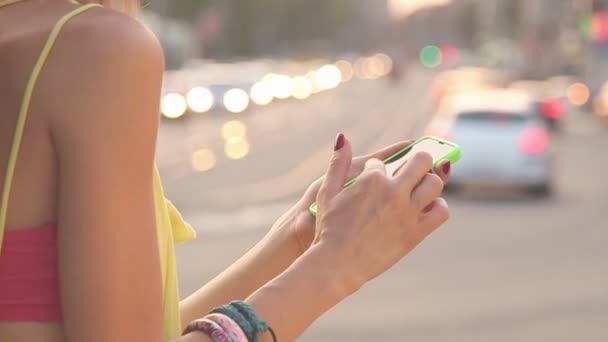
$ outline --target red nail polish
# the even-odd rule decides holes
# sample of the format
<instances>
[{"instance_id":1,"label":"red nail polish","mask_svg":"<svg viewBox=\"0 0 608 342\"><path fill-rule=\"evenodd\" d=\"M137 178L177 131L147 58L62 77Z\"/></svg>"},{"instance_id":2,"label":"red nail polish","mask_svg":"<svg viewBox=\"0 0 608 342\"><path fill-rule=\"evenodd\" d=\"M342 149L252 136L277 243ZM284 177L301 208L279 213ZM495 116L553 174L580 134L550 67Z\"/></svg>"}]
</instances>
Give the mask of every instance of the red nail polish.
<instances>
[{"instance_id":1,"label":"red nail polish","mask_svg":"<svg viewBox=\"0 0 608 342\"><path fill-rule=\"evenodd\" d=\"M335 144L334 147L334 151L336 151L340 149L344 146L344 142L345 138L343 133L339 133L336 138Z\"/></svg>"},{"instance_id":2,"label":"red nail polish","mask_svg":"<svg viewBox=\"0 0 608 342\"><path fill-rule=\"evenodd\" d=\"M444 173L447 174L448 174L451 168L451 162L447 161L449 162L444 163L444 165L442 167Z\"/></svg>"}]
</instances>

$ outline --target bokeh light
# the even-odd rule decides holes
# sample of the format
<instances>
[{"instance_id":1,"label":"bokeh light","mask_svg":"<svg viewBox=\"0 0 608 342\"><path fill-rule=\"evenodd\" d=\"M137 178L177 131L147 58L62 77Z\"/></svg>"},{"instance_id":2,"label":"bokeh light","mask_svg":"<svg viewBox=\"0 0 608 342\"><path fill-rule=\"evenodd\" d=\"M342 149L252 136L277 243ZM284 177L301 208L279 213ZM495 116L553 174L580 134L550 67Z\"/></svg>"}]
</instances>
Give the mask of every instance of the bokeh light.
<instances>
[{"instance_id":1,"label":"bokeh light","mask_svg":"<svg viewBox=\"0 0 608 342\"><path fill-rule=\"evenodd\" d=\"M246 110L249 105L249 97L248 93L241 89L237 88L233 88L226 92L223 99L225 108L229 111L233 113L240 113Z\"/></svg>"},{"instance_id":2,"label":"bokeh light","mask_svg":"<svg viewBox=\"0 0 608 342\"><path fill-rule=\"evenodd\" d=\"M246 135L247 130L245 125L242 121L238 120L231 120L223 124L222 129L222 136L226 141L244 139Z\"/></svg>"},{"instance_id":3,"label":"bokeh light","mask_svg":"<svg viewBox=\"0 0 608 342\"><path fill-rule=\"evenodd\" d=\"M337 87L341 83L342 77L340 70L336 66L327 64L321 67L315 74L316 80L319 85L322 89L331 89Z\"/></svg>"},{"instance_id":4,"label":"bokeh light","mask_svg":"<svg viewBox=\"0 0 608 342\"><path fill-rule=\"evenodd\" d=\"M503 52L500 47L495 41L489 41L485 43L480 47L480 58L483 65L492 67L498 65L504 57Z\"/></svg>"},{"instance_id":5,"label":"bokeh light","mask_svg":"<svg viewBox=\"0 0 608 342\"><path fill-rule=\"evenodd\" d=\"M608 12L596 12L593 16L591 22L591 30L593 37L594 41L605 43L603 42L608 42Z\"/></svg>"},{"instance_id":6,"label":"bokeh light","mask_svg":"<svg viewBox=\"0 0 608 342\"><path fill-rule=\"evenodd\" d=\"M372 79L375 79L383 76L384 74L384 66L381 60L378 59L374 57L370 57L372 58L367 59L367 67L368 69Z\"/></svg>"},{"instance_id":7,"label":"bokeh light","mask_svg":"<svg viewBox=\"0 0 608 342\"><path fill-rule=\"evenodd\" d=\"M202 87L195 87L188 92L186 96L188 107L193 111L199 113L207 112L213 107L214 101L214 97L210 90L206 88Z\"/></svg>"},{"instance_id":8,"label":"bokeh light","mask_svg":"<svg viewBox=\"0 0 608 342\"><path fill-rule=\"evenodd\" d=\"M438 46L432 45L428 45L423 48L420 52L420 60L423 65L428 68L433 68L438 67L442 62L442 58L441 51Z\"/></svg>"},{"instance_id":9,"label":"bokeh light","mask_svg":"<svg viewBox=\"0 0 608 342\"><path fill-rule=\"evenodd\" d=\"M358 78L363 79L372 79L376 78L373 64L372 59L368 58L359 58L355 63L354 70L355 68L355 74Z\"/></svg>"},{"instance_id":10,"label":"bokeh light","mask_svg":"<svg viewBox=\"0 0 608 342\"><path fill-rule=\"evenodd\" d=\"M302 76L297 77L293 78L293 85L291 94L294 98L299 99L305 99L312 95L313 90L313 86L310 80L306 77Z\"/></svg>"},{"instance_id":11,"label":"bokeh light","mask_svg":"<svg viewBox=\"0 0 608 342\"><path fill-rule=\"evenodd\" d=\"M354 74L353 64L348 61L344 60L338 60L334 65L340 70L342 77L342 82L347 82L351 80Z\"/></svg>"},{"instance_id":12,"label":"bokeh light","mask_svg":"<svg viewBox=\"0 0 608 342\"><path fill-rule=\"evenodd\" d=\"M582 83L578 82L570 85L567 89L567 94L569 101L573 104L578 106L582 106L586 104L590 97L590 91L588 87Z\"/></svg>"},{"instance_id":13,"label":"bokeh light","mask_svg":"<svg viewBox=\"0 0 608 342\"><path fill-rule=\"evenodd\" d=\"M594 99L593 103L594 111L597 115L601 117L605 117L608 116L608 85L605 83L601 88L598 93L598 96Z\"/></svg>"},{"instance_id":14,"label":"bokeh light","mask_svg":"<svg viewBox=\"0 0 608 342\"><path fill-rule=\"evenodd\" d=\"M588 39L593 39L592 24L592 17L591 13L586 15L582 16L580 20L579 21L579 29L582 34Z\"/></svg>"},{"instance_id":15,"label":"bokeh light","mask_svg":"<svg viewBox=\"0 0 608 342\"><path fill-rule=\"evenodd\" d=\"M384 76L388 75L391 71L393 66L393 62L390 56L387 55L383 53L377 53L379 54L375 54L372 58L376 61L376 67L379 68L379 76Z\"/></svg>"},{"instance_id":16,"label":"bokeh light","mask_svg":"<svg viewBox=\"0 0 608 342\"><path fill-rule=\"evenodd\" d=\"M566 110L566 105L565 100L563 100L559 97L554 96L550 96L541 101L540 108L542 112L546 117L554 119L558 118L565 114Z\"/></svg>"},{"instance_id":17,"label":"bokeh light","mask_svg":"<svg viewBox=\"0 0 608 342\"><path fill-rule=\"evenodd\" d=\"M241 159L248 155L250 149L249 144L246 139L242 138L238 139L239 138L235 138L227 141L224 146L224 151L227 157L231 159Z\"/></svg>"},{"instance_id":18,"label":"bokeh light","mask_svg":"<svg viewBox=\"0 0 608 342\"><path fill-rule=\"evenodd\" d=\"M161 112L164 116L168 118L175 119L180 117L184 115L187 109L187 104L185 99L182 95L175 93L170 93L163 96L161 100Z\"/></svg>"},{"instance_id":19,"label":"bokeh light","mask_svg":"<svg viewBox=\"0 0 608 342\"><path fill-rule=\"evenodd\" d=\"M272 89L269 82L260 81L254 84L250 91L250 95L251 99L255 104L260 105L267 105L271 103L274 97Z\"/></svg>"},{"instance_id":20,"label":"bokeh light","mask_svg":"<svg viewBox=\"0 0 608 342\"><path fill-rule=\"evenodd\" d=\"M354 64L354 73L356 77L362 79L366 79L364 69L365 60L364 58L360 58L356 60Z\"/></svg>"},{"instance_id":21,"label":"bokeh light","mask_svg":"<svg viewBox=\"0 0 608 342\"><path fill-rule=\"evenodd\" d=\"M269 82L272 92L273 96L279 99L286 99L290 97L292 92L293 86L293 81L289 76L285 75L271 74L265 78L267 82Z\"/></svg>"},{"instance_id":22,"label":"bokeh light","mask_svg":"<svg viewBox=\"0 0 608 342\"><path fill-rule=\"evenodd\" d=\"M318 82L315 71L311 71L306 74L306 78L309 80L312 87L312 93L315 94L320 92L323 90L321 86Z\"/></svg>"},{"instance_id":23,"label":"bokeh light","mask_svg":"<svg viewBox=\"0 0 608 342\"><path fill-rule=\"evenodd\" d=\"M440 50L441 52L441 64L447 67L455 66L455 65L459 63L460 59L460 50L456 46L449 44L444 44L446 45L442 45Z\"/></svg>"},{"instance_id":24,"label":"bokeh light","mask_svg":"<svg viewBox=\"0 0 608 342\"><path fill-rule=\"evenodd\" d=\"M211 169L215 166L217 161L215 155L212 150L206 149L199 149L193 153L192 158L192 167L197 171L202 172L207 171Z\"/></svg>"}]
</instances>

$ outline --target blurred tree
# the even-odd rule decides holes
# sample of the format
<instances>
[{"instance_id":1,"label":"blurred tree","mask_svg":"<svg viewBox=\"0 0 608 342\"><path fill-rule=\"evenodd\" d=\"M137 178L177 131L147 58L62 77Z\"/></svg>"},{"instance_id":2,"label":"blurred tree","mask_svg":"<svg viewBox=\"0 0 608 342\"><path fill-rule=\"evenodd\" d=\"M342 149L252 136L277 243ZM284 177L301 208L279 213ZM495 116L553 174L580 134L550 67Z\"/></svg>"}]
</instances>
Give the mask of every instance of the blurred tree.
<instances>
[{"instance_id":1,"label":"blurred tree","mask_svg":"<svg viewBox=\"0 0 608 342\"><path fill-rule=\"evenodd\" d=\"M205 10L209 6L212 1L210 0L181 0L177 1L167 1L168 5L167 11L170 16L184 19L188 20L192 20L196 19L201 12Z\"/></svg>"},{"instance_id":2,"label":"blurred tree","mask_svg":"<svg viewBox=\"0 0 608 342\"><path fill-rule=\"evenodd\" d=\"M259 34L267 34L273 37L275 45L293 47L312 41L333 41L337 34L349 25L354 14L356 2L351 0L334 0L330 1L318 0L293 0L289 1L271 0L257 0L254 6L246 7L254 17L252 22L254 26L247 31ZM265 24L269 30L264 33L256 29ZM240 2L253 3L246 0ZM255 51L259 53L263 51Z\"/></svg>"},{"instance_id":3,"label":"blurred tree","mask_svg":"<svg viewBox=\"0 0 608 342\"><path fill-rule=\"evenodd\" d=\"M286 51L306 49L313 42L326 42L327 46L332 47L340 44L340 35L348 34L355 35L365 33L365 15L362 2L376 4L376 0L292 0L288 1L278 0L181 0L177 1L157 0L150 0L150 8L158 13L188 22L196 23L204 12L211 8L217 9L221 13L224 29L212 52L217 56L254 56L278 50ZM378 6L383 4L379 1Z\"/></svg>"},{"instance_id":4,"label":"blurred tree","mask_svg":"<svg viewBox=\"0 0 608 342\"><path fill-rule=\"evenodd\" d=\"M465 4L460 17L460 24L458 28L462 33L463 38L466 43L463 45L471 47L477 47L478 39L477 35L478 31L479 15L475 3L469 2Z\"/></svg>"},{"instance_id":5,"label":"blurred tree","mask_svg":"<svg viewBox=\"0 0 608 342\"><path fill-rule=\"evenodd\" d=\"M266 53L269 48L284 47L294 48L311 41L321 40L330 41L348 25L353 24L352 19L356 9L356 2L351 0L293 0L289 1L273 0L259 0L255 1L245 0L224 0L223 9L227 27L227 33L224 37L223 45L229 47L230 53L243 56L257 55ZM193 10L190 8L181 10L187 12Z\"/></svg>"},{"instance_id":6,"label":"blurred tree","mask_svg":"<svg viewBox=\"0 0 608 342\"><path fill-rule=\"evenodd\" d=\"M517 39L524 32L521 32L522 22L520 15L522 12L523 5L522 2L527 0L510 0L508 1L500 1L501 8L499 10L501 22L501 32L505 38L512 39Z\"/></svg>"}]
</instances>

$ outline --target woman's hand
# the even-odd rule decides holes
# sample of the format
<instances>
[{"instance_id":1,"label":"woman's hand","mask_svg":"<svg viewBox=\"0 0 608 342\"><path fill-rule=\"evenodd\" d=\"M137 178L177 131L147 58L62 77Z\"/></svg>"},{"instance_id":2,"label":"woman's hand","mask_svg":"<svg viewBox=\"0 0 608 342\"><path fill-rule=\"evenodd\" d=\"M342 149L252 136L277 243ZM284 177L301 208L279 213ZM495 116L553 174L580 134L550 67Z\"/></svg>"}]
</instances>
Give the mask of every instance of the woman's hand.
<instances>
[{"instance_id":1,"label":"woman's hand","mask_svg":"<svg viewBox=\"0 0 608 342\"><path fill-rule=\"evenodd\" d=\"M448 218L448 210L445 201L439 197L449 170L449 164L441 163L438 170L442 177L430 172L432 165L431 156L425 153L415 155L394 175L387 175L382 159L406 145L405 142L376 154L379 159L364 157L353 161L350 143L339 134L334 154L325 178L313 183L299 204L300 221L291 227L298 230L303 249L312 241L312 245L284 271L252 294L247 300L273 328L279 339L293 341L316 319L330 308L354 292L369 280L384 272L417 245L420 241ZM315 226L307 208L316 198L319 208ZM357 181L347 188L343 186L348 179L358 173L363 170Z\"/></svg>"},{"instance_id":2,"label":"woman's hand","mask_svg":"<svg viewBox=\"0 0 608 342\"><path fill-rule=\"evenodd\" d=\"M316 219L310 214L309 209L310 205L317 200L317 195L326 175L324 175L313 182L307 189L301 199L282 216L277 221L273 227L273 231L280 230L284 230L290 235L298 249L300 254L309 248L315 235L315 225ZM370 154L353 158L352 159L346 178L349 179L359 174L363 171L366 162L371 159L376 159L383 160L410 144L414 140L406 140L383 148ZM447 182L450 174L450 162L446 160L438 165L434 172L445 182Z\"/></svg>"},{"instance_id":3,"label":"woman's hand","mask_svg":"<svg viewBox=\"0 0 608 342\"><path fill-rule=\"evenodd\" d=\"M346 189L342 186L349 177L351 170L351 146L349 141L342 137L342 142L338 144L325 178L322 183L317 198L319 209L316 222L317 229L313 244L324 247L334 255L328 262L330 267L340 269L347 279L345 285L353 290L387 270L416 246L428 235L448 219L449 212L446 201L440 197L443 187L443 180L435 174L429 172L432 167L432 157L426 153L417 153L394 175L387 175L383 162L377 159L368 159L363 171L357 181Z\"/></svg>"},{"instance_id":4,"label":"woman's hand","mask_svg":"<svg viewBox=\"0 0 608 342\"><path fill-rule=\"evenodd\" d=\"M315 236L326 234L320 231L315 231L315 219L309 212L309 207L317 198L321 184L344 184L345 180L359 174L364 168L367 161L374 158L384 159L408 145L410 141L405 141L390 146L368 155L352 159L349 144L339 151L340 159L335 158L329 172L334 175L329 181L322 177L309 186L304 195L297 203L278 220L268 234L247 253L225 271L208 283L194 294L183 300L180 308L184 325L194 319L203 316L216 306L237 298L243 299L290 267L310 246ZM437 172L443 180L448 180L449 163L444 163L439 165ZM335 177L335 169L337 160L346 171L343 180ZM288 288L294 288L291 282ZM306 284L299 280L300 285Z\"/></svg>"}]
</instances>

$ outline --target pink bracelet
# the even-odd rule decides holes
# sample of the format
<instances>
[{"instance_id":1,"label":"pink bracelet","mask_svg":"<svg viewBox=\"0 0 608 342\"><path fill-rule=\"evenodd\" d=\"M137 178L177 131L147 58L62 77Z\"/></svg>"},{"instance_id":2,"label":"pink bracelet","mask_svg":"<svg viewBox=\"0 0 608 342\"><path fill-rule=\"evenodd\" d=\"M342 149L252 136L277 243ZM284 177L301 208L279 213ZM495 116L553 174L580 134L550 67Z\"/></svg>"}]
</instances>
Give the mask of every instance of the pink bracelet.
<instances>
[{"instance_id":1,"label":"pink bracelet","mask_svg":"<svg viewBox=\"0 0 608 342\"><path fill-rule=\"evenodd\" d=\"M199 331L204 333L211 337L214 342L233 342L227 333L219 324L214 321L207 319L203 318L195 320L188 325L182 334L185 335L191 333L195 331Z\"/></svg>"},{"instance_id":2,"label":"pink bracelet","mask_svg":"<svg viewBox=\"0 0 608 342\"><path fill-rule=\"evenodd\" d=\"M243 330L234 320L227 316L223 314L215 313L211 313L203 318L216 322L223 329L228 336L232 342L249 342Z\"/></svg>"}]
</instances>

